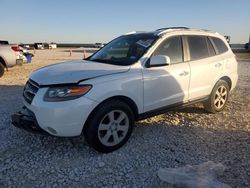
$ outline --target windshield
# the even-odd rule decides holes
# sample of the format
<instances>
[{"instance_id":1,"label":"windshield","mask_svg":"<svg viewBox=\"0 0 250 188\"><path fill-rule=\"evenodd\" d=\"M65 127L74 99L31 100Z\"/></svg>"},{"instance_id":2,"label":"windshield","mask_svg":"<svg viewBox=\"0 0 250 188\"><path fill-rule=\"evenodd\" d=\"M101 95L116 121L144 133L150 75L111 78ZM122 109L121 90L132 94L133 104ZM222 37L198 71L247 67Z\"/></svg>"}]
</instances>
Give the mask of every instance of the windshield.
<instances>
[{"instance_id":1,"label":"windshield","mask_svg":"<svg viewBox=\"0 0 250 188\"><path fill-rule=\"evenodd\" d=\"M106 63L116 65L130 65L134 63L139 60L142 56L153 44L156 41L157 37L153 35L145 34L141 34L136 35L132 35L122 36L115 39L109 43L97 52L91 56L88 60L102 63Z\"/></svg>"}]
</instances>

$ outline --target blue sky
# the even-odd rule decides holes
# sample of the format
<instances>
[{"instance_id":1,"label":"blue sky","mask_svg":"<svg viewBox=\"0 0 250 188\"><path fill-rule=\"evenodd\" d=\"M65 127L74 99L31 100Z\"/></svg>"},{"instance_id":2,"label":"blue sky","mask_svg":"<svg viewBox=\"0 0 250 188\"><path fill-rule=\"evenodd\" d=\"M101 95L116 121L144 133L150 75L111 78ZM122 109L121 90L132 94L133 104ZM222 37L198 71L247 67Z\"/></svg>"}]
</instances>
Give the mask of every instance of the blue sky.
<instances>
[{"instance_id":1,"label":"blue sky","mask_svg":"<svg viewBox=\"0 0 250 188\"><path fill-rule=\"evenodd\" d=\"M204 28L216 31L224 35L230 35L232 43L244 43L248 41L250 30L250 0L188 0L184 1L178 0L173 1L161 0L87 0L27 0L23 1L19 0L0 0L0 40L6 39L13 43L22 42L49 42L84 43L107 42L113 38L130 31L139 30L154 30L161 27L178 26L184 26L198 28Z\"/></svg>"}]
</instances>

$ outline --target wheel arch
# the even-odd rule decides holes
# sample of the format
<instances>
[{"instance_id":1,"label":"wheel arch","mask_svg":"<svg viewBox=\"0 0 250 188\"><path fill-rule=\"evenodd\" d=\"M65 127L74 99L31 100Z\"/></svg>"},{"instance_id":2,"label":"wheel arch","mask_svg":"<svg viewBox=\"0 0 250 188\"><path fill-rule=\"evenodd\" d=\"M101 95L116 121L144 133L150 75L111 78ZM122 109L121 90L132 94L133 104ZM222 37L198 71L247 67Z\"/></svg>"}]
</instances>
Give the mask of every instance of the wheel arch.
<instances>
[{"instance_id":1,"label":"wheel arch","mask_svg":"<svg viewBox=\"0 0 250 188\"><path fill-rule=\"evenodd\" d=\"M135 102L130 98L126 96L120 95L116 95L118 96L113 96L108 98L104 100L94 108L90 114L90 115L102 104L112 100L118 100L125 103L130 107L133 112L135 116L135 120L136 119L139 113L138 107L137 106Z\"/></svg>"},{"instance_id":2,"label":"wheel arch","mask_svg":"<svg viewBox=\"0 0 250 188\"><path fill-rule=\"evenodd\" d=\"M0 63L4 65L5 69L7 66L5 60L0 56Z\"/></svg>"},{"instance_id":3,"label":"wheel arch","mask_svg":"<svg viewBox=\"0 0 250 188\"><path fill-rule=\"evenodd\" d=\"M225 76L222 77L218 80L223 80L227 82L229 86L229 90L231 90L232 86L232 82L230 78L231 77Z\"/></svg>"},{"instance_id":4,"label":"wheel arch","mask_svg":"<svg viewBox=\"0 0 250 188\"><path fill-rule=\"evenodd\" d=\"M123 102L127 104L131 109L132 110L136 120L137 116L138 118L139 111L137 106L135 102L130 98L126 96L119 95L117 96L111 97L105 100L106 101L110 100L114 100L115 99Z\"/></svg>"},{"instance_id":5,"label":"wheel arch","mask_svg":"<svg viewBox=\"0 0 250 188\"><path fill-rule=\"evenodd\" d=\"M86 125L93 116L96 110L104 103L114 100L118 100L125 103L126 104L130 107L134 115L136 121L138 118L139 114L139 110L135 102L130 98L126 96L120 95L116 95L118 96L113 96L108 98L104 100L95 107L90 113L87 119L84 124L82 132L84 132Z\"/></svg>"}]
</instances>

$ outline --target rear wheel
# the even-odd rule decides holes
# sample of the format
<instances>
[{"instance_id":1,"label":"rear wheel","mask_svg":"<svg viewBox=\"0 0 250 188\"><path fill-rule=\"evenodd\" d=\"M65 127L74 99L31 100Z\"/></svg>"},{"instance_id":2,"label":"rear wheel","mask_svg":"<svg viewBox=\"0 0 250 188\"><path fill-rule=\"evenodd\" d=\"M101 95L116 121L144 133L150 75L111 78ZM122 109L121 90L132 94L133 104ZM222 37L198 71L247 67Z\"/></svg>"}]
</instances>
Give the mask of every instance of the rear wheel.
<instances>
[{"instance_id":1,"label":"rear wheel","mask_svg":"<svg viewBox=\"0 0 250 188\"><path fill-rule=\"evenodd\" d=\"M126 143L129 138L131 134L134 123L134 115L132 111L128 105L118 100L113 100L104 103L100 105L98 109L94 111L92 116L85 126L84 135L88 143L96 149L97 151L106 153L111 152L119 148Z\"/></svg>"},{"instance_id":2,"label":"rear wheel","mask_svg":"<svg viewBox=\"0 0 250 188\"><path fill-rule=\"evenodd\" d=\"M228 100L229 94L229 87L227 82L223 80L219 80L216 84L212 91L212 92L208 100L204 104L205 111L206 110L210 112L215 113L222 111L225 107Z\"/></svg>"},{"instance_id":3,"label":"rear wheel","mask_svg":"<svg viewBox=\"0 0 250 188\"><path fill-rule=\"evenodd\" d=\"M4 74L5 68L3 64L1 62L0 65L0 76L1 78Z\"/></svg>"}]
</instances>

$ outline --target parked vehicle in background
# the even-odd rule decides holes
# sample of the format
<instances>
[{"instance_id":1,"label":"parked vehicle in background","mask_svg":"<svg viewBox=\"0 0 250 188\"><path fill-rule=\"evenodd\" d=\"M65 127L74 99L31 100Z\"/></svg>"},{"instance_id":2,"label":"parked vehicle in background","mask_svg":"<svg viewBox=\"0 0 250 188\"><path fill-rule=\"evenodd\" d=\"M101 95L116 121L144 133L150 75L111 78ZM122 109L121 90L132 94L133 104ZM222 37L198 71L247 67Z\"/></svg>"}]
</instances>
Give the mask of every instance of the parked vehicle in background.
<instances>
[{"instance_id":1,"label":"parked vehicle in background","mask_svg":"<svg viewBox=\"0 0 250 188\"><path fill-rule=\"evenodd\" d=\"M22 51L21 47L20 47L16 45L12 46L13 45L8 45L4 44L6 45L0 45L0 77L2 77L4 73L5 69L6 69L13 66L17 64L22 64L25 59L25 58Z\"/></svg>"},{"instance_id":2,"label":"parked vehicle in background","mask_svg":"<svg viewBox=\"0 0 250 188\"><path fill-rule=\"evenodd\" d=\"M57 44L55 43L50 43L49 45L49 49L56 49L57 48Z\"/></svg>"},{"instance_id":3,"label":"parked vehicle in background","mask_svg":"<svg viewBox=\"0 0 250 188\"><path fill-rule=\"evenodd\" d=\"M174 108L199 102L203 102L205 109L210 112L215 113L222 111L226 106L230 93L235 87L238 79L237 62L234 55L225 38L218 33L205 30L182 28L165 28L150 32L134 32L118 37L106 45L87 59L51 65L40 69L32 73L23 91L24 105L22 111L12 115L12 123L17 127L35 132L64 137L84 135L88 143L97 150L101 152L110 152L116 150L126 143L132 133L134 122L146 118L165 112Z\"/></svg>"},{"instance_id":4,"label":"parked vehicle in background","mask_svg":"<svg viewBox=\"0 0 250 188\"><path fill-rule=\"evenodd\" d=\"M37 49L44 49L45 48L43 43L34 43L34 48Z\"/></svg>"},{"instance_id":5,"label":"parked vehicle in background","mask_svg":"<svg viewBox=\"0 0 250 188\"><path fill-rule=\"evenodd\" d=\"M26 44L24 44L20 43L19 46L28 50L29 48L30 50L30 45Z\"/></svg>"},{"instance_id":6,"label":"parked vehicle in background","mask_svg":"<svg viewBox=\"0 0 250 188\"><path fill-rule=\"evenodd\" d=\"M49 44L45 42L44 44L43 42L43 49L49 49Z\"/></svg>"},{"instance_id":7,"label":"parked vehicle in background","mask_svg":"<svg viewBox=\"0 0 250 188\"><path fill-rule=\"evenodd\" d=\"M57 44L55 43L43 43L44 47L44 49L56 49L57 48Z\"/></svg>"},{"instance_id":8,"label":"parked vehicle in background","mask_svg":"<svg viewBox=\"0 0 250 188\"><path fill-rule=\"evenodd\" d=\"M104 44L102 43L95 43L94 47L96 48L100 48L104 47Z\"/></svg>"},{"instance_id":9,"label":"parked vehicle in background","mask_svg":"<svg viewBox=\"0 0 250 188\"><path fill-rule=\"evenodd\" d=\"M250 50L250 46L249 43L246 43L244 46L244 47L246 50Z\"/></svg>"},{"instance_id":10,"label":"parked vehicle in background","mask_svg":"<svg viewBox=\"0 0 250 188\"><path fill-rule=\"evenodd\" d=\"M8 45L10 43L8 41L0 40L0 45Z\"/></svg>"},{"instance_id":11,"label":"parked vehicle in background","mask_svg":"<svg viewBox=\"0 0 250 188\"><path fill-rule=\"evenodd\" d=\"M28 49L19 45L18 45L20 49L20 51L24 53L28 53Z\"/></svg>"},{"instance_id":12,"label":"parked vehicle in background","mask_svg":"<svg viewBox=\"0 0 250 188\"><path fill-rule=\"evenodd\" d=\"M44 50L45 49L53 49L57 48L57 44L55 43L43 43Z\"/></svg>"}]
</instances>

